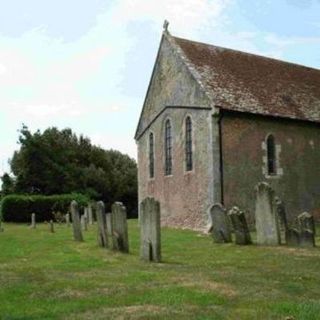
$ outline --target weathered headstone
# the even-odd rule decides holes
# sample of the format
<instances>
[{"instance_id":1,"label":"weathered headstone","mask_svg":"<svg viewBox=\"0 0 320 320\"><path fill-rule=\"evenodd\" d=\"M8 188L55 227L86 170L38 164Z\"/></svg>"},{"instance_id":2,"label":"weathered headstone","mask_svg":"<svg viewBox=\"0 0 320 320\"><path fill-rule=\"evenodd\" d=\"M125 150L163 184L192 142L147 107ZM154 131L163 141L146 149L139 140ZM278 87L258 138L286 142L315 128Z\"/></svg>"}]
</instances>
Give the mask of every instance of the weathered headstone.
<instances>
[{"instance_id":1,"label":"weathered headstone","mask_svg":"<svg viewBox=\"0 0 320 320\"><path fill-rule=\"evenodd\" d=\"M50 220L49 227L51 233L52 233L56 232L54 230L54 224L53 220Z\"/></svg>"},{"instance_id":2,"label":"weathered headstone","mask_svg":"<svg viewBox=\"0 0 320 320\"><path fill-rule=\"evenodd\" d=\"M289 235L288 230L288 224L285 206L284 204L278 196L275 196L274 199L274 203L275 211L277 215L279 223L280 241L282 243L287 243L287 235Z\"/></svg>"},{"instance_id":3,"label":"weathered headstone","mask_svg":"<svg viewBox=\"0 0 320 320\"><path fill-rule=\"evenodd\" d=\"M298 220L300 228L300 246L305 247L314 247L315 245L315 228L313 216L307 212L304 212L298 216Z\"/></svg>"},{"instance_id":4,"label":"weathered headstone","mask_svg":"<svg viewBox=\"0 0 320 320\"><path fill-rule=\"evenodd\" d=\"M88 208L86 207L84 207L83 211L83 215L86 217L88 217Z\"/></svg>"},{"instance_id":5,"label":"weathered headstone","mask_svg":"<svg viewBox=\"0 0 320 320\"><path fill-rule=\"evenodd\" d=\"M106 216L106 224L107 230L108 244L112 243L113 242L112 237L112 214L110 213L108 213L104 216Z\"/></svg>"},{"instance_id":6,"label":"weathered headstone","mask_svg":"<svg viewBox=\"0 0 320 320\"><path fill-rule=\"evenodd\" d=\"M220 204L215 204L211 207L210 212L210 213L212 228L212 232L213 238L216 243L227 243L232 241L231 234L230 226L229 223L225 208Z\"/></svg>"},{"instance_id":7,"label":"weathered headstone","mask_svg":"<svg viewBox=\"0 0 320 320\"><path fill-rule=\"evenodd\" d=\"M97 226L98 245L101 247L103 247L107 248L108 246L107 226L106 223L105 206L103 202L101 201L100 200L97 204L96 208Z\"/></svg>"},{"instance_id":8,"label":"weathered headstone","mask_svg":"<svg viewBox=\"0 0 320 320\"><path fill-rule=\"evenodd\" d=\"M161 262L161 233L160 210L160 206L159 202L152 198L146 198L141 202L140 207L140 256L143 260L148 261Z\"/></svg>"},{"instance_id":9,"label":"weathered headstone","mask_svg":"<svg viewBox=\"0 0 320 320\"><path fill-rule=\"evenodd\" d=\"M86 231L88 230L87 223L87 217L83 214L81 217L81 222L82 230Z\"/></svg>"},{"instance_id":10,"label":"weathered headstone","mask_svg":"<svg viewBox=\"0 0 320 320\"><path fill-rule=\"evenodd\" d=\"M234 229L235 237L235 243L241 245L245 245L250 244L252 243L250 234L248 226L246 220L244 212L239 209L239 208L235 206L230 211L229 209L228 215L231 221L233 229Z\"/></svg>"},{"instance_id":11,"label":"weathered headstone","mask_svg":"<svg viewBox=\"0 0 320 320\"><path fill-rule=\"evenodd\" d=\"M89 225L93 225L94 222L93 217L93 213L92 206L90 203L88 206L88 219Z\"/></svg>"},{"instance_id":12,"label":"weathered headstone","mask_svg":"<svg viewBox=\"0 0 320 320\"><path fill-rule=\"evenodd\" d=\"M293 246L295 247L300 245L300 233L298 229L291 227L293 228L288 228L286 231L286 242L288 246Z\"/></svg>"},{"instance_id":13,"label":"weathered headstone","mask_svg":"<svg viewBox=\"0 0 320 320\"><path fill-rule=\"evenodd\" d=\"M278 218L274 202L274 192L268 184L264 182L257 184L255 190L256 194L255 215L256 222L257 240L257 244L264 245L279 245L281 241L280 236L280 231Z\"/></svg>"},{"instance_id":14,"label":"weathered headstone","mask_svg":"<svg viewBox=\"0 0 320 320\"><path fill-rule=\"evenodd\" d=\"M129 252L128 232L127 219L126 209L124 206L121 202L115 202L112 206L111 222L112 228L112 240L113 249L119 251L127 253Z\"/></svg>"},{"instance_id":15,"label":"weathered headstone","mask_svg":"<svg viewBox=\"0 0 320 320\"><path fill-rule=\"evenodd\" d=\"M36 227L36 217L35 213L32 213L31 216L31 223L30 228L35 229Z\"/></svg>"},{"instance_id":16,"label":"weathered headstone","mask_svg":"<svg viewBox=\"0 0 320 320\"><path fill-rule=\"evenodd\" d=\"M66 223L67 227L70 227L70 215L68 212L65 216Z\"/></svg>"},{"instance_id":17,"label":"weathered headstone","mask_svg":"<svg viewBox=\"0 0 320 320\"><path fill-rule=\"evenodd\" d=\"M72 201L71 204L71 210L72 220L73 232L74 240L77 241L83 241L83 238L81 229L81 225L80 221L78 205L76 201Z\"/></svg>"}]
</instances>

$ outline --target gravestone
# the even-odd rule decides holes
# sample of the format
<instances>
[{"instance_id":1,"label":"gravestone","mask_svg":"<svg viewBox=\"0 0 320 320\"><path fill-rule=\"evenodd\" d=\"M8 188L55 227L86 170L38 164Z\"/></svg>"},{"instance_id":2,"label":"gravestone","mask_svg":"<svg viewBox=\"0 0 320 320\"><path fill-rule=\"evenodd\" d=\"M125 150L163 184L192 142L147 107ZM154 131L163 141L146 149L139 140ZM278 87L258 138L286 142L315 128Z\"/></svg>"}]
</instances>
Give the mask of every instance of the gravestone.
<instances>
[{"instance_id":1,"label":"gravestone","mask_svg":"<svg viewBox=\"0 0 320 320\"><path fill-rule=\"evenodd\" d=\"M128 231L127 222L127 218L126 209L122 203L120 202L115 202L112 206L111 222L112 238L112 245L113 249L119 251L127 253L129 252Z\"/></svg>"},{"instance_id":2,"label":"gravestone","mask_svg":"<svg viewBox=\"0 0 320 320\"><path fill-rule=\"evenodd\" d=\"M274 201L274 192L268 184L264 182L257 184L255 190L256 194L255 215L256 222L257 240L257 244L262 245L279 245L281 241L280 236L280 231L278 217L275 206Z\"/></svg>"},{"instance_id":3,"label":"gravestone","mask_svg":"<svg viewBox=\"0 0 320 320\"><path fill-rule=\"evenodd\" d=\"M97 227L98 244L100 247L104 247L107 248L108 246L107 226L106 223L105 206L103 202L101 201L99 201L96 206Z\"/></svg>"},{"instance_id":4,"label":"gravestone","mask_svg":"<svg viewBox=\"0 0 320 320\"><path fill-rule=\"evenodd\" d=\"M239 208L235 206L230 211L229 209L228 215L231 221L232 225L235 235L235 243L241 245L247 245L252 243L250 234L248 226L246 220L244 212L239 209Z\"/></svg>"},{"instance_id":5,"label":"gravestone","mask_svg":"<svg viewBox=\"0 0 320 320\"><path fill-rule=\"evenodd\" d=\"M161 262L161 233L160 210L160 206L159 202L152 198L146 198L141 202L140 207L140 256L143 260L148 261Z\"/></svg>"},{"instance_id":6,"label":"gravestone","mask_svg":"<svg viewBox=\"0 0 320 320\"><path fill-rule=\"evenodd\" d=\"M285 206L284 204L278 196L275 196L274 201L275 210L278 218L279 224L280 238L280 242L283 243L287 243L287 236L289 235L288 230L288 224Z\"/></svg>"},{"instance_id":7,"label":"gravestone","mask_svg":"<svg viewBox=\"0 0 320 320\"><path fill-rule=\"evenodd\" d=\"M286 231L286 242L288 246L293 246L295 247L300 245L300 231L295 228L288 228Z\"/></svg>"},{"instance_id":8,"label":"gravestone","mask_svg":"<svg viewBox=\"0 0 320 320\"><path fill-rule=\"evenodd\" d=\"M88 230L87 223L87 217L83 214L81 217L81 222L82 230L86 231Z\"/></svg>"},{"instance_id":9,"label":"gravestone","mask_svg":"<svg viewBox=\"0 0 320 320\"><path fill-rule=\"evenodd\" d=\"M35 213L32 213L31 216L31 224L30 228L35 229L36 227L36 217Z\"/></svg>"},{"instance_id":10,"label":"gravestone","mask_svg":"<svg viewBox=\"0 0 320 320\"><path fill-rule=\"evenodd\" d=\"M75 241L83 241L83 239L81 227L79 212L78 205L76 201L72 201L71 204L72 225L73 227L73 236Z\"/></svg>"},{"instance_id":11,"label":"gravestone","mask_svg":"<svg viewBox=\"0 0 320 320\"><path fill-rule=\"evenodd\" d=\"M313 216L307 212L304 212L298 216L298 220L300 228L300 246L305 247L314 247L315 245L315 228Z\"/></svg>"},{"instance_id":12,"label":"gravestone","mask_svg":"<svg viewBox=\"0 0 320 320\"><path fill-rule=\"evenodd\" d=\"M53 220L50 220L49 227L50 232L52 233L56 232L54 230L54 224Z\"/></svg>"},{"instance_id":13,"label":"gravestone","mask_svg":"<svg viewBox=\"0 0 320 320\"><path fill-rule=\"evenodd\" d=\"M220 204L215 204L211 207L210 212L211 222L212 228L211 226L213 238L216 243L225 243L232 242L230 226L229 223L225 208Z\"/></svg>"},{"instance_id":14,"label":"gravestone","mask_svg":"<svg viewBox=\"0 0 320 320\"><path fill-rule=\"evenodd\" d=\"M65 218L67 227L70 227L70 214L69 213L65 215Z\"/></svg>"},{"instance_id":15,"label":"gravestone","mask_svg":"<svg viewBox=\"0 0 320 320\"><path fill-rule=\"evenodd\" d=\"M88 206L88 219L89 225L93 225L94 222L93 217L93 213L92 206L90 203Z\"/></svg>"},{"instance_id":16,"label":"gravestone","mask_svg":"<svg viewBox=\"0 0 320 320\"><path fill-rule=\"evenodd\" d=\"M112 222L111 218L112 214L111 213L107 213L106 216L106 222L107 230L108 244L112 243L113 239L112 241Z\"/></svg>"},{"instance_id":17,"label":"gravestone","mask_svg":"<svg viewBox=\"0 0 320 320\"><path fill-rule=\"evenodd\" d=\"M88 207L84 207L84 212L83 216L88 220Z\"/></svg>"},{"instance_id":18,"label":"gravestone","mask_svg":"<svg viewBox=\"0 0 320 320\"><path fill-rule=\"evenodd\" d=\"M288 227L288 225L286 213L285 206L284 204L278 196L275 196L274 199L275 209L279 219L280 223L280 227L282 227L285 231Z\"/></svg>"}]
</instances>

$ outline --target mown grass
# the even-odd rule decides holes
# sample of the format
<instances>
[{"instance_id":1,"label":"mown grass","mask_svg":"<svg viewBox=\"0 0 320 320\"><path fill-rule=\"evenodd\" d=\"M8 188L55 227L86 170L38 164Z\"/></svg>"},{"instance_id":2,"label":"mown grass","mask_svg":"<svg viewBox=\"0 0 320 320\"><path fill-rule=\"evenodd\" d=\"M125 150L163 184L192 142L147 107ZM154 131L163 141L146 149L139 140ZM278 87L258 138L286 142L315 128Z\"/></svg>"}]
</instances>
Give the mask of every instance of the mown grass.
<instances>
[{"instance_id":1,"label":"mown grass","mask_svg":"<svg viewBox=\"0 0 320 320\"><path fill-rule=\"evenodd\" d=\"M163 263L159 264L141 262L139 258L139 231L136 219L129 222L130 254L122 254L99 248L96 244L96 226L92 226L85 234L85 242L77 243L72 240L72 230L64 225L56 225L56 233L50 234L48 225L40 224L34 231L25 225L5 224L5 232L0 233L0 319L175 319L320 319L320 249L296 249L283 246L277 247L237 246L233 244L218 245L213 243L210 237L190 231L167 229L162 229ZM316 240L320 246L320 238Z\"/></svg>"}]
</instances>

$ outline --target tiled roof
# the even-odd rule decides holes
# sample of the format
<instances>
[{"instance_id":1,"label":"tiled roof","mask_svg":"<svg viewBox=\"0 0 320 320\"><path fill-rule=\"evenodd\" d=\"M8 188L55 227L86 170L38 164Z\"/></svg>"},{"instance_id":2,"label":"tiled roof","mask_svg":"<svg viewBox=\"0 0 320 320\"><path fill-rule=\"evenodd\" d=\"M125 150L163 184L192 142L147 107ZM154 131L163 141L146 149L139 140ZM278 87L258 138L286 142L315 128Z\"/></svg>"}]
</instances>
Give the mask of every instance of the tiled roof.
<instances>
[{"instance_id":1,"label":"tiled roof","mask_svg":"<svg viewBox=\"0 0 320 320\"><path fill-rule=\"evenodd\" d=\"M180 52L192 73L205 90L216 106L229 110L297 119L316 122L320 122L320 70L247 53L191 41L175 37L169 36Z\"/></svg>"}]
</instances>

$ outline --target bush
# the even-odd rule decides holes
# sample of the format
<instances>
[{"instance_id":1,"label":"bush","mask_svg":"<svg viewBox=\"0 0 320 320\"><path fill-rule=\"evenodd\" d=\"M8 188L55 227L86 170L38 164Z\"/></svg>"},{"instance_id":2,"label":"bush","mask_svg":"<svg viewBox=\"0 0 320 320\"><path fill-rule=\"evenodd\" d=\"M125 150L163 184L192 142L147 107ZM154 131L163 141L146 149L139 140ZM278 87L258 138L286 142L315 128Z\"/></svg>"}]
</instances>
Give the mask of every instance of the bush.
<instances>
[{"instance_id":1,"label":"bush","mask_svg":"<svg viewBox=\"0 0 320 320\"><path fill-rule=\"evenodd\" d=\"M0 214L3 220L7 222L29 222L31 218L31 214L35 212L37 222L48 221L55 218L54 212L60 212L65 213L69 212L70 204L72 200L77 201L80 207L85 207L90 200L87 196L80 194L64 194L62 195L53 195L49 196L39 195L9 195L2 198L1 205Z\"/></svg>"}]
</instances>

